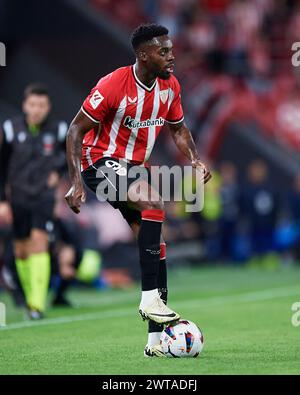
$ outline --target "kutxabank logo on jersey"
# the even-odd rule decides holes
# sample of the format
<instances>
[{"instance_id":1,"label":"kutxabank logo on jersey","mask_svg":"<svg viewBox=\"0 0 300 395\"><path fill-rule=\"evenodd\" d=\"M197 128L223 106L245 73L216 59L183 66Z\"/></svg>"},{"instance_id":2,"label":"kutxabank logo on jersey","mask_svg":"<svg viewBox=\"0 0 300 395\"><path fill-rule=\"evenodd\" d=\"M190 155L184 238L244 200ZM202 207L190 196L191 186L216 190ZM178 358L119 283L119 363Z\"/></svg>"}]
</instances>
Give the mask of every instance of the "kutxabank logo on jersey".
<instances>
[{"instance_id":1,"label":"kutxabank logo on jersey","mask_svg":"<svg viewBox=\"0 0 300 395\"><path fill-rule=\"evenodd\" d=\"M203 174L189 166L182 167L177 165L172 167L164 166L153 166L149 169L150 174L144 166L128 166L125 161L118 162L112 159L105 160L105 165L98 168L96 176L99 180L96 192L96 195L99 201L124 202L128 200L128 190L130 182L131 197L131 201L150 201L155 202L161 199L165 202L171 201L184 203L185 212L198 212L202 210L204 205L204 191ZM139 181L144 181L142 187Z\"/></svg>"},{"instance_id":2,"label":"kutxabank logo on jersey","mask_svg":"<svg viewBox=\"0 0 300 395\"><path fill-rule=\"evenodd\" d=\"M136 129L149 127L154 126L163 126L164 124L164 120L161 116L157 119L151 120L153 119L149 119L142 121L137 121L130 116L126 116L123 123L125 127L129 128L130 129Z\"/></svg>"}]
</instances>

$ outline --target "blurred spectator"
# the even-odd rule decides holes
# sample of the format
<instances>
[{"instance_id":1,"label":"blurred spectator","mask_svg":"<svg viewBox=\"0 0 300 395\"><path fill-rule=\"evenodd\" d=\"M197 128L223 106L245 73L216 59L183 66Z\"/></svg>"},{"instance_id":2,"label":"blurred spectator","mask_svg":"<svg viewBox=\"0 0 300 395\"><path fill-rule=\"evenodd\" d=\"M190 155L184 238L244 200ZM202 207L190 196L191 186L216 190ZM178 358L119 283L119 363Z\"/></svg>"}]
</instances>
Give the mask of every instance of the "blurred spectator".
<instances>
[{"instance_id":1,"label":"blurred spectator","mask_svg":"<svg viewBox=\"0 0 300 395\"><path fill-rule=\"evenodd\" d=\"M247 179L243 189L242 204L243 215L249 226L249 232L251 240L253 258L251 263L254 264L276 265L278 263L276 258L273 253L274 251L274 233L277 222L279 211L279 204L278 193L270 183L268 177L268 166L261 160L255 160L249 164L247 171Z\"/></svg>"},{"instance_id":2,"label":"blurred spectator","mask_svg":"<svg viewBox=\"0 0 300 395\"><path fill-rule=\"evenodd\" d=\"M179 8L182 2L182 0L160 0L159 3L159 13L158 13L156 18L156 22L168 28L171 38L176 38L176 37L178 33L178 20Z\"/></svg>"},{"instance_id":3,"label":"blurred spectator","mask_svg":"<svg viewBox=\"0 0 300 395\"><path fill-rule=\"evenodd\" d=\"M193 213L192 217L198 224L200 228L202 240L204 244L205 257L207 261L215 261L221 259L221 248L220 225L220 221L222 213L221 190L221 179L219 174L216 170L212 170L212 178L209 183L206 184L204 192L204 203L202 211Z\"/></svg>"},{"instance_id":4,"label":"blurred spectator","mask_svg":"<svg viewBox=\"0 0 300 395\"><path fill-rule=\"evenodd\" d=\"M181 206L176 202L170 201L172 202L165 202L166 215L167 219L164 225L163 229L163 233L166 241L174 243L178 241L191 240L197 240L200 235L200 230L198 225L191 216L185 216Z\"/></svg>"},{"instance_id":5,"label":"blurred spectator","mask_svg":"<svg viewBox=\"0 0 300 395\"><path fill-rule=\"evenodd\" d=\"M234 260L237 258L235 249L237 229L240 211L240 190L237 175L237 168L230 162L221 162L220 167L221 185L220 190L222 209L222 214L220 220L221 253L222 259L229 262Z\"/></svg>"},{"instance_id":6,"label":"blurred spectator","mask_svg":"<svg viewBox=\"0 0 300 395\"><path fill-rule=\"evenodd\" d=\"M300 174L299 174L295 177L293 187L289 195L289 206L291 214L292 219L299 225L300 225Z\"/></svg>"},{"instance_id":7,"label":"blurred spectator","mask_svg":"<svg viewBox=\"0 0 300 395\"><path fill-rule=\"evenodd\" d=\"M290 228L290 240L292 243L292 248L291 248L294 259L300 261L300 173L294 179L293 187L291 191L288 195L288 207L290 215L289 230Z\"/></svg>"}]
</instances>

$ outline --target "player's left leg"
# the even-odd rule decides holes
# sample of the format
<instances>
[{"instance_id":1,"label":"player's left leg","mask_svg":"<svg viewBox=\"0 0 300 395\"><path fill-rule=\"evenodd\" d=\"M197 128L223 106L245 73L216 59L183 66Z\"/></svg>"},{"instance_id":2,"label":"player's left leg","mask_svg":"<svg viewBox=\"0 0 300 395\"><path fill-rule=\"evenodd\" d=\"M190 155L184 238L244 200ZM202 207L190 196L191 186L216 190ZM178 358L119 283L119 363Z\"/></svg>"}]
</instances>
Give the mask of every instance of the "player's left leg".
<instances>
[{"instance_id":1,"label":"player's left leg","mask_svg":"<svg viewBox=\"0 0 300 395\"><path fill-rule=\"evenodd\" d=\"M172 310L164 303L159 294L158 287L158 278L160 258L160 241L162 225L165 214L163 207L163 203L159 193L146 179L138 179L135 183L130 185L127 196L128 198L127 203L131 207L141 212L141 223L138 236L138 243L140 255L141 274L142 296L139 309L141 314L144 319L149 319L161 324L177 321L181 316Z\"/></svg>"}]
</instances>

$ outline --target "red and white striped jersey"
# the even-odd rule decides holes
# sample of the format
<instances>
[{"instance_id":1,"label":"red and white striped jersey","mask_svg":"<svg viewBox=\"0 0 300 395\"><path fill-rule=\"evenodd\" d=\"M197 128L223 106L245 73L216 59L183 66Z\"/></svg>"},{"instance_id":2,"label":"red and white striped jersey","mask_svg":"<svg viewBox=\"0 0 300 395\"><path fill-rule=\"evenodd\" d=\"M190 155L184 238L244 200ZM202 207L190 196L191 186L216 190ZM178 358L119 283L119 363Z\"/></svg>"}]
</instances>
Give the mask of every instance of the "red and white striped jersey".
<instances>
[{"instance_id":1,"label":"red and white striped jersey","mask_svg":"<svg viewBox=\"0 0 300 395\"><path fill-rule=\"evenodd\" d=\"M157 78L151 87L146 86L137 78L134 65L120 68L100 79L84 102L81 109L85 115L97 123L101 123L101 128L96 126L86 134L83 141L82 156L82 171L103 157L121 158L135 164L142 164L149 158L156 139L165 121L172 123L180 123L183 119L183 113L180 94L180 86L177 80L172 74L168 80Z\"/></svg>"}]
</instances>

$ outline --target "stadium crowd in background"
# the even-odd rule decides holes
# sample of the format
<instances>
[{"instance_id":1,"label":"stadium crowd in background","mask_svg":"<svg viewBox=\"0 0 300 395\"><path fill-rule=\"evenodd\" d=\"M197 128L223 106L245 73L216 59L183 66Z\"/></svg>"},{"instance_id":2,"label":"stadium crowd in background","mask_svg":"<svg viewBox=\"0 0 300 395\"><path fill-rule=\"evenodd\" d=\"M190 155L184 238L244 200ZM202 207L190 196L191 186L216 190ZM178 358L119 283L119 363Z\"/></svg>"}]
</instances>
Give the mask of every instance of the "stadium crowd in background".
<instances>
[{"instance_id":1,"label":"stadium crowd in background","mask_svg":"<svg viewBox=\"0 0 300 395\"><path fill-rule=\"evenodd\" d=\"M299 83L299 74L296 68L290 68L290 43L298 41L300 10L298 1L253 0L162 0L147 1L141 0L123 0L113 3L108 0L90 0L92 4L102 12L107 12L112 18L130 29L139 21L155 21L167 27L174 42L177 56L176 74L183 83L183 91L190 93L184 97L185 111L200 148L209 144L213 134L225 129L225 124L237 118L247 122L254 121L260 125L262 133L278 140L293 150L300 150L300 138L298 116L300 104Z\"/></svg>"}]
</instances>

